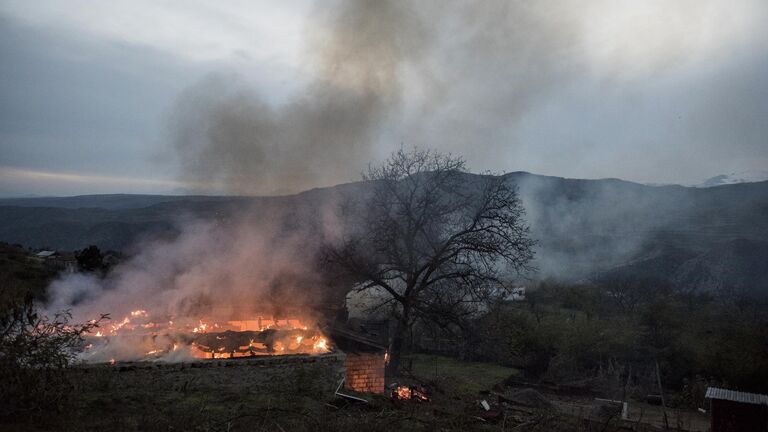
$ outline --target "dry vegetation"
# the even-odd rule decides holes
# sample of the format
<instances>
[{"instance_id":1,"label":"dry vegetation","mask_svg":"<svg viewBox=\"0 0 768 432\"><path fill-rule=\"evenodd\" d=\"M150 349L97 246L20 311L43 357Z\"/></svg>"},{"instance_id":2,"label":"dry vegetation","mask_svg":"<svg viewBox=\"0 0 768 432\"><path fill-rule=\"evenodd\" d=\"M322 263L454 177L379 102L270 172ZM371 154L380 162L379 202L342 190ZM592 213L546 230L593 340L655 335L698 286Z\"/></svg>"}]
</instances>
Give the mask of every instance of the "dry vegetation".
<instances>
[{"instance_id":1,"label":"dry vegetation","mask_svg":"<svg viewBox=\"0 0 768 432\"><path fill-rule=\"evenodd\" d=\"M485 430L489 431L532 430L584 431L589 430L618 430L619 420L598 418L588 421L583 420L584 412L569 413L567 408L588 403L593 397L563 397L540 388L542 394L554 401L551 405L530 406L499 403L499 392L515 390L502 385L506 379L517 374L517 370L486 363L464 362L440 356L416 355L407 358L405 363L412 366L407 380L424 385L432 394L429 402L393 401L383 396L363 395L370 404L354 404L333 396L339 375L339 361L319 361L308 363L280 363L261 366L257 363L235 361L194 364L124 364L77 367L68 371L73 384L68 405L60 412L39 412L25 420L6 419L5 429L14 430L51 431L263 431L359 431L362 426L370 431L413 430ZM487 400L493 409L487 413L480 405L480 400ZM636 425L636 430L654 430Z\"/></svg>"}]
</instances>

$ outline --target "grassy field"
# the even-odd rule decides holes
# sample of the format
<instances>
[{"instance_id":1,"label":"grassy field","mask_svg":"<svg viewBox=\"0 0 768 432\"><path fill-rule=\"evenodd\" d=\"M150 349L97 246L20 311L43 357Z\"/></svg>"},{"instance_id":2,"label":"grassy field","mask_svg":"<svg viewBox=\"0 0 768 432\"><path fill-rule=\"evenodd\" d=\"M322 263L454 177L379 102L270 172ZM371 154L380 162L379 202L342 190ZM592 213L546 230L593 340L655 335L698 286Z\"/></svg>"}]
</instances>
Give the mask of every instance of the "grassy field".
<instances>
[{"instance_id":1,"label":"grassy field","mask_svg":"<svg viewBox=\"0 0 768 432\"><path fill-rule=\"evenodd\" d=\"M452 391L462 394L469 394L476 395L481 391L490 389L496 384L504 380L510 376L519 373L516 369L509 368L490 363L472 362L465 362L452 358L428 355L412 355L406 359L406 363L412 363L412 372L415 377L449 387Z\"/></svg>"},{"instance_id":2,"label":"grassy field","mask_svg":"<svg viewBox=\"0 0 768 432\"><path fill-rule=\"evenodd\" d=\"M126 364L89 366L73 369L71 375L74 384L65 411L37 413L29 420L0 424L0 430L26 431L207 431L356 431L453 431L474 430L493 431L516 430L586 430L581 423L551 413L540 413L522 408L494 419L482 418L488 413L480 407L480 400L496 401L488 390L517 371L491 364L466 362L438 356L414 355L405 360L411 371L399 382L424 386L431 392L429 402L403 401L394 402L384 395L358 395L368 400L367 404L351 403L334 395L340 376L341 359L313 360L298 364L287 363L263 364L236 361L177 364Z\"/></svg>"}]
</instances>

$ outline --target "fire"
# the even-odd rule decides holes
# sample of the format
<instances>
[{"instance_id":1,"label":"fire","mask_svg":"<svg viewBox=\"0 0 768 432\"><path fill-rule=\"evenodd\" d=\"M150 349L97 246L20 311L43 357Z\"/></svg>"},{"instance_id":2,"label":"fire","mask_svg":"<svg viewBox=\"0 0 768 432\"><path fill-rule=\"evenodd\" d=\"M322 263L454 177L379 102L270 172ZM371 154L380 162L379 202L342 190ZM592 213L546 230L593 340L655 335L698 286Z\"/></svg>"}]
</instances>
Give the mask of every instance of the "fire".
<instances>
[{"instance_id":1,"label":"fire","mask_svg":"<svg viewBox=\"0 0 768 432\"><path fill-rule=\"evenodd\" d=\"M400 399L411 399L412 395L412 391L411 391L410 387L404 386L398 386L396 389L397 398Z\"/></svg>"},{"instance_id":2,"label":"fire","mask_svg":"<svg viewBox=\"0 0 768 432\"><path fill-rule=\"evenodd\" d=\"M321 337L314 343L313 348L316 350L326 351L328 350L327 341L325 338Z\"/></svg>"},{"instance_id":3,"label":"fire","mask_svg":"<svg viewBox=\"0 0 768 432\"><path fill-rule=\"evenodd\" d=\"M87 361L110 361L112 356L119 357L112 351L120 347L119 360L162 360L172 352L180 352L172 358L179 359L187 355L196 358L227 358L269 355L304 354L321 354L331 351L331 344L318 328L308 325L300 319L270 318L256 315L254 319L234 321L219 321L207 318L193 320L170 316L154 321L146 310L138 309L129 312L122 320L107 326L105 331L99 330L83 344L83 358Z\"/></svg>"},{"instance_id":4,"label":"fire","mask_svg":"<svg viewBox=\"0 0 768 432\"><path fill-rule=\"evenodd\" d=\"M198 326L193 329L193 333L205 333L207 328L207 324L203 323L203 321L200 321Z\"/></svg>"},{"instance_id":5,"label":"fire","mask_svg":"<svg viewBox=\"0 0 768 432\"><path fill-rule=\"evenodd\" d=\"M114 334L128 324L130 324L131 320L127 317L125 317L122 322L119 323L111 326L110 334Z\"/></svg>"},{"instance_id":6,"label":"fire","mask_svg":"<svg viewBox=\"0 0 768 432\"><path fill-rule=\"evenodd\" d=\"M392 392L391 396L393 399L404 400L429 401L429 398L426 391L422 388L411 386L397 385Z\"/></svg>"}]
</instances>

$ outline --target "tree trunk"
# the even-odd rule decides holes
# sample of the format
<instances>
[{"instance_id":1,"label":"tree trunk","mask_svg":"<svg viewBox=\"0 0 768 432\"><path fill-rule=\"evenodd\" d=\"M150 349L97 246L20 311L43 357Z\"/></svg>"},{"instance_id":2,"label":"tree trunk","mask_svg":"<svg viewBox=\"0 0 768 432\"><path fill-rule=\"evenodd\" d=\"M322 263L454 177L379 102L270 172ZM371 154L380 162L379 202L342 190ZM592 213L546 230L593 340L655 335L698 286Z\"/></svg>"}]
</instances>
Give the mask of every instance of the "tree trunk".
<instances>
[{"instance_id":1,"label":"tree trunk","mask_svg":"<svg viewBox=\"0 0 768 432\"><path fill-rule=\"evenodd\" d=\"M389 360L387 367L387 375L393 377L399 375L400 370L402 349L406 333L408 331L409 309L404 307L402 316L398 319L390 344L388 352Z\"/></svg>"}]
</instances>

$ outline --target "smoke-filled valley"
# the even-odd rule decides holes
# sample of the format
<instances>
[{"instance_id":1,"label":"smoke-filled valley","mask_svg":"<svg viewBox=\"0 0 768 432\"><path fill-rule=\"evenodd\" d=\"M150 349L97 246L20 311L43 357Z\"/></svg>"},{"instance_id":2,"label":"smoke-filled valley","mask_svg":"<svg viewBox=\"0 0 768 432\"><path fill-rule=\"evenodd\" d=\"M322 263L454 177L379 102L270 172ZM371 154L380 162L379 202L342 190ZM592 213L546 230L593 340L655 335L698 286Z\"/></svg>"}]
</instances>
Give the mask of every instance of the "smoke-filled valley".
<instances>
[{"instance_id":1,"label":"smoke-filled valley","mask_svg":"<svg viewBox=\"0 0 768 432\"><path fill-rule=\"evenodd\" d=\"M764 294L766 275L759 264L764 257L768 231L765 203L768 199L768 183L752 183L706 188L690 188L678 186L646 186L618 180L581 180L512 173L504 177L519 188L533 236L538 242L534 266L538 269L527 276L533 280L552 278L570 282L628 275L652 280L665 279L686 287L699 285L714 289L726 287L753 290ZM67 250L81 249L92 244L104 250L118 250L137 257L133 268L146 275L154 272L142 269L145 262L153 263L159 277L143 289L151 290L174 285L167 281L191 271L216 278L228 273L236 278L234 286L248 285L253 278L269 281L282 269L308 269L315 265L313 253L325 238L336 236L355 221L340 215L339 204L349 197L364 197L369 183L355 183L280 197L89 196L53 199L16 199L0 201L1 239L10 243ZM707 275L689 270L702 260L724 260L722 267L750 268L750 279L742 279L745 272L737 271L731 276L712 268ZM265 251L270 258L266 267L272 276L257 278ZM477 181L473 175L467 175L467 182ZM233 284L208 284L225 287ZM216 269L213 273L200 269Z\"/></svg>"}]
</instances>

